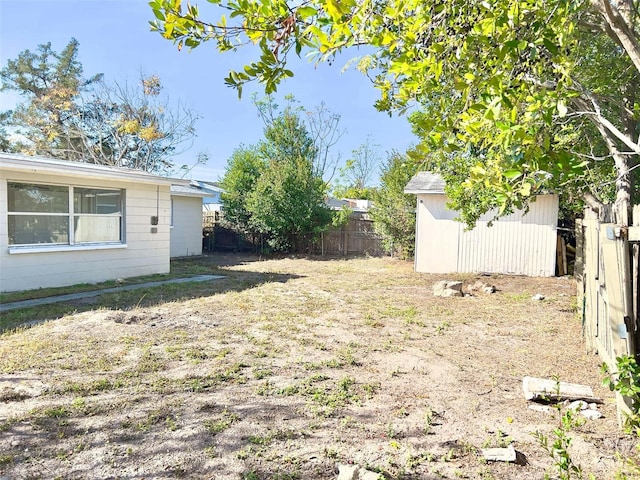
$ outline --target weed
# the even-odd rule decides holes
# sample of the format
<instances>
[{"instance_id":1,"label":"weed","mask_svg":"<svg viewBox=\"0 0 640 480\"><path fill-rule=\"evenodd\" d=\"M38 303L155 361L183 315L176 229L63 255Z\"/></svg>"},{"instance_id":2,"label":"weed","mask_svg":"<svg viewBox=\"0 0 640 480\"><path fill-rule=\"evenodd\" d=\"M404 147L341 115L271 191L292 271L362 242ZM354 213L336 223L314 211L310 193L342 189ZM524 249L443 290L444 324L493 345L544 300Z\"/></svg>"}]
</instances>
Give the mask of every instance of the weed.
<instances>
[{"instance_id":1,"label":"weed","mask_svg":"<svg viewBox=\"0 0 640 480\"><path fill-rule=\"evenodd\" d=\"M634 357L628 356L616 357L616 373L610 372L606 364L603 364L602 371L604 375L603 383L612 390L623 396L630 409L625 418L625 431L636 438L640 438L640 365L638 365ZM623 459L623 469L616 478L620 480L624 480L634 478L640 478L640 442L636 446L635 454Z\"/></svg>"},{"instance_id":2,"label":"weed","mask_svg":"<svg viewBox=\"0 0 640 480\"><path fill-rule=\"evenodd\" d=\"M361 362L355 358L351 349L352 348L349 348L345 351L340 353L339 355L342 365L355 366L361 366Z\"/></svg>"},{"instance_id":3,"label":"weed","mask_svg":"<svg viewBox=\"0 0 640 480\"><path fill-rule=\"evenodd\" d=\"M512 442L513 444L513 439L504 432L499 429L495 432L493 432L493 435L485 440L482 444L482 448L504 448L508 447Z\"/></svg>"},{"instance_id":4,"label":"weed","mask_svg":"<svg viewBox=\"0 0 640 480\"><path fill-rule=\"evenodd\" d=\"M306 379L304 383L307 385L311 385L315 383L322 382L331 378L327 376L320 374L316 374Z\"/></svg>"},{"instance_id":5,"label":"weed","mask_svg":"<svg viewBox=\"0 0 640 480\"><path fill-rule=\"evenodd\" d=\"M21 421L21 417L12 417L0 422L0 433L7 431L13 427L13 426Z\"/></svg>"},{"instance_id":6,"label":"weed","mask_svg":"<svg viewBox=\"0 0 640 480\"><path fill-rule=\"evenodd\" d=\"M217 353L215 357L216 359L221 360L225 358L232 350L229 348L224 348Z\"/></svg>"},{"instance_id":7,"label":"weed","mask_svg":"<svg viewBox=\"0 0 640 480\"><path fill-rule=\"evenodd\" d=\"M135 368L125 373L131 377L137 377L145 373L152 373L157 372L165 368L165 362L156 352L152 351L150 347L146 347L142 352Z\"/></svg>"},{"instance_id":8,"label":"weed","mask_svg":"<svg viewBox=\"0 0 640 480\"><path fill-rule=\"evenodd\" d=\"M362 385L362 390L365 392L368 399L372 399L377 391L381 388L381 384L378 382L374 383L367 383Z\"/></svg>"},{"instance_id":9,"label":"weed","mask_svg":"<svg viewBox=\"0 0 640 480\"><path fill-rule=\"evenodd\" d=\"M207 457L212 459L218 457L218 452L215 445L210 445L204 449L204 452Z\"/></svg>"},{"instance_id":10,"label":"weed","mask_svg":"<svg viewBox=\"0 0 640 480\"><path fill-rule=\"evenodd\" d=\"M392 439L400 437L397 431L392 423L388 423L385 430L385 435L386 437Z\"/></svg>"},{"instance_id":11,"label":"weed","mask_svg":"<svg viewBox=\"0 0 640 480\"><path fill-rule=\"evenodd\" d=\"M249 445L240 450L236 453L236 458L240 460L246 460L254 451L253 446ZM255 479L259 478L257 476L255 477L250 477L252 478L257 478Z\"/></svg>"},{"instance_id":12,"label":"weed","mask_svg":"<svg viewBox=\"0 0 640 480\"><path fill-rule=\"evenodd\" d=\"M255 379L260 380L273 375L273 370L266 368L254 368L253 372L253 376Z\"/></svg>"},{"instance_id":13,"label":"weed","mask_svg":"<svg viewBox=\"0 0 640 480\"><path fill-rule=\"evenodd\" d=\"M178 420L176 415L171 411L170 407L166 405L163 405L147 413L146 417L135 423L134 428L141 432L148 432L154 425L163 424L167 430L174 431L178 429Z\"/></svg>"},{"instance_id":14,"label":"weed","mask_svg":"<svg viewBox=\"0 0 640 480\"><path fill-rule=\"evenodd\" d=\"M215 377L218 382L245 383L247 380L242 373L243 369L248 367L249 365L242 363L237 363L230 365L227 369L222 372L218 373Z\"/></svg>"},{"instance_id":15,"label":"weed","mask_svg":"<svg viewBox=\"0 0 640 480\"><path fill-rule=\"evenodd\" d=\"M212 435L216 435L224 431L230 427L234 423L239 420L239 416L237 414L224 410L220 416L215 419L205 420L204 425L205 430Z\"/></svg>"},{"instance_id":16,"label":"weed","mask_svg":"<svg viewBox=\"0 0 640 480\"><path fill-rule=\"evenodd\" d=\"M179 426L177 421L175 417L173 416L169 416L165 418L165 428L170 431L175 431L179 429Z\"/></svg>"},{"instance_id":17,"label":"weed","mask_svg":"<svg viewBox=\"0 0 640 480\"><path fill-rule=\"evenodd\" d=\"M442 457L442 461L446 462L450 462L455 459L458 458L458 454L454 448L449 448L449 449Z\"/></svg>"},{"instance_id":18,"label":"weed","mask_svg":"<svg viewBox=\"0 0 640 480\"><path fill-rule=\"evenodd\" d=\"M264 446L270 444L273 440L273 436L271 435L267 435L263 436L252 436L248 437L247 441L251 444L256 445L260 445Z\"/></svg>"},{"instance_id":19,"label":"weed","mask_svg":"<svg viewBox=\"0 0 640 480\"><path fill-rule=\"evenodd\" d=\"M429 434L433 433L432 430L433 426L436 425L436 418L440 415L435 411L427 406L424 416L424 433Z\"/></svg>"},{"instance_id":20,"label":"weed","mask_svg":"<svg viewBox=\"0 0 640 480\"><path fill-rule=\"evenodd\" d=\"M205 376L203 377L190 377L184 379L184 386L185 390L191 392L198 393L209 390L215 385L215 381L211 377Z\"/></svg>"},{"instance_id":21,"label":"weed","mask_svg":"<svg viewBox=\"0 0 640 480\"><path fill-rule=\"evenodd\" d=\"M324 450L324 455L328 458L334 459L338 458L338 450L332 447L325 447Z\"/></svg>"},{"instance_id":22,"label":"weed","mask_svg":"<svg viewBox=\"0 0 640 480\"><path fill-rule=\"evenodd\" d=\"M625 418L625 428L628 433L640 436L640 366L632 356L622 356L616 358L616 372L610 372L606 364L602 364L602 372L605 376L603 380L604 385L609 387L610 390L618 393L624 397L629 404L630 411Z\"/></svg>"},{"instance_id":23,"label":"weed","mask_svg":"<svg viewBox=\"0 0 640 480\"><path fill-rule=\"evenodd\" d=\"M71 411L67 407L61 406L57 406L55 407L51 407L44 409L43 414L45 417L52 418L57 418L55 419L66 417L70 415Z\"/></svg>"},{"instance_id":24,"label":"weed","mask_svg":"<svg viewBox=\"0 0 640 480\"><path fill-rule=\"evenodd\" d=\"M552 432L551 443L548 436L538 431L532 433L542 448L548 453L552 460L560 480L583 479L583 474L582 468L574 462L570 455L568 450L572 442L572 438L569 434L574 427L578 426L579 422L573 409L566 409L563 413L562 404L557 404L556 407L559 419L559 424ZM556 394L560 394L560 382L556 378ZM545 474L545 480L551 479L550 474Z\"/></svg>"},{"instance_id":25,"label":"weed","mask_svg":"<svg viewBox=\"0 0 640 480\"><path fill-rule=\"evenodd\" d=\"M488 466L484 466L477 471L478 477L482 480L494 480L495 478L492 473L489 467Z\"/></svg>"},{"instance_id":26,"label":"weed","mask_svg":"<svg viewBox=\"0 0 640 480\"><path fill-rule=\"evenodd\" d=\"M412 470L421 465L425 463L430 463L436 461L435 455L429 452L418 455L409 455L406 461L406 469Z\"/></svg>"},{"instance_id":27,"label":"weed","mask_svg":"<svg viewBox=\"0 0 640 480\"><path fill-rule=\"evenodd\" d=\"M260 396L267 396L272 394L273 390L273 386L271 382L267 379L267 380L259 385L256 389L256 394Z\"/></svg>"},{"instance_id":28,"label":"weed","mask_svg":"<svg viewBox=\"0 0 640 480\"><path fill-rule=\"evenodd\" d=\"M440 334L444 334L445 331L450 328L451 324L447 321L442 321L440 324L435 327L436 333Z\"/></svg>"},{"instance_id":29,"label":"weed","mask_svg":"<svg viewBox=\"0 0 640 480\"><path fill-rule=\"evenodd\" d=\"M74 381L67 382L59 388L55 390L58 393L73 393L77 395L88 396L100 392L117 389L125 386L125 380L118 378L112 379L105 378L88 382L72 382Z\"/></svg>"},{"instance_id":30,"label":"weed","mask_svg":"<svg viewBox=\"0 0 640 480\"><path fill-rule=\"evenodd\" d=\"M300 386L298 385L291 385L278 389L276 393L279 395L284 396L292 396L298 394L300 391Z\"/></svg>"},{"instance_id":31,"label":"weed","mask_svg":"<svg viewBox=\"0 0 640 480\"><path fill-rule=\"evenodd\" d=\"M9 454L0 454L0 466L5 466L13 462L14 458L14 456Z\"/></svg>"}]
</instances>

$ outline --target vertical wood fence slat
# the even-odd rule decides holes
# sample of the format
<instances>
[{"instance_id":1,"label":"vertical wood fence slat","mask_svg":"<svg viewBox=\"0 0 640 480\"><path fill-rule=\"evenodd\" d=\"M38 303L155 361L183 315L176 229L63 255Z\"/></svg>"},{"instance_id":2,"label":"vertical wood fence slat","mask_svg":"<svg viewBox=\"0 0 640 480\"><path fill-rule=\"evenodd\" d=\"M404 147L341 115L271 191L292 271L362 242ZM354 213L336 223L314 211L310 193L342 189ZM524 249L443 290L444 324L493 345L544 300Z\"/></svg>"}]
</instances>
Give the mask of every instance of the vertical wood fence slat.
<instances>
[{"instance_id":1,"label":"vertical wood fence slat","mask_svg":"<svg viewBox=\"0 0 640 480\"><path fill-rule=\"evenodd\" d=\"M582 299L582 318L586 347L589 352L596 352L612 371L616 371L616 357L635 354L638 337L637 321L638 303L638 268L637 247L630 248L623 228L612 222L611 212L607 211L599 217L592 211L586 209L583 221L577 223L576 233L577 237L576 276L578 287L578 300ZM624 398L618 397L618 411L620 420L628 411L628 405ZM627 303L630 297L633 308L633 320L627 317L629 310ZM633 217L640 220L640 211L636 206ZM632 278L625 278L625 271L632 271ZM578 257L582 261L578 265Z\"/></svg>"},{"instance_id":2,"label":"vertical wood fence slat","mask_svg":"<svg viewBox=\"0 0 640 480\"><path fill-rule=\"evenodd\" d=\"M384 253L380 236L375 233L372 220L359 216L353 216L346 224L339 227L331 227L316 239L312 240L310 235L301 234L290 238L291 242L296 248L298 252L322 255L338 255L361 254L376 256ZM261 238L247 239L221 226L220 221L222 217L221 212L203 212L203 246L205 250L252 250L257 251L262 248Z\"/></svg>"}]
</instances>

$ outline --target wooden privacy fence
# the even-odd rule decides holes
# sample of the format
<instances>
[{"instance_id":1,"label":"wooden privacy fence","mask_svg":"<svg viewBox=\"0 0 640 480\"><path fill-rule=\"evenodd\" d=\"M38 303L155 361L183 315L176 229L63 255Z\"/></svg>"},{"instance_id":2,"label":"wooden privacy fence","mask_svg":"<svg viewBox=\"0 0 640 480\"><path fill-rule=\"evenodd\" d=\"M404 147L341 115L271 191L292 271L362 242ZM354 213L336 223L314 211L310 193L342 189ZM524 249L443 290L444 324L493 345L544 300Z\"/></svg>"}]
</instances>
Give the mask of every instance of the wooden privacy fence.
<instances>
[{"instance_id":1,"label":"wooden privacy fence","mask_svg":"<svg viewBox=\"0 0 640 480\"><path fill-rule=\"evenodd\" d=\"M314 240L308 235L298 235L291 238L291 242L297 252L321 255L344 255L363 254L375 256L384 254L380 236L374 232L373 221L368 219L364 215L354 214L345 225L338 227L331 227ZM220 250L245 251L258 251L263 247L262 240L259 236L252 238L247 238L224 227L219 223L222 217L221 212L204 212L203 217L203 250L208 251Z\"/></svg>"},{"instance_id":2,"label":"wooden privacy fence","mask_svg":"<svg viewBox=\"0 0 640 480\"><path fill-rule=\"evenodd\" d=\"M586 209L583 220L576 222L576 258L575 275L578 285L578 305L582 310L582 321L587 350L591 352L596 352L612 371L616 371L616 358L622 356L635 355L640 337L638 330L638 271L640 228L634 224L630 227L620 226L613 222L612 210L608 209L599 216L594 212ZM627 411L628 407L623 398L618 398L619 412ZM640 220L640 206L635 206L632 218Z\"/></svg>"},{"instance_id":3,"label":"wooden privacy fence","mask_svg":"<svg viewBox=\"0 0 640 480\"><path fill-rule=\"evenodd\" d=\"M340 227L330 227L328 231L322 233L319 239L309 245L311 251L316 254L325 255L333 255L366 254L375 256L384 254L380 237L374 232L373 221L360 217L354 217L352 216L347 224Z\"/></svg>"}]
</instances>

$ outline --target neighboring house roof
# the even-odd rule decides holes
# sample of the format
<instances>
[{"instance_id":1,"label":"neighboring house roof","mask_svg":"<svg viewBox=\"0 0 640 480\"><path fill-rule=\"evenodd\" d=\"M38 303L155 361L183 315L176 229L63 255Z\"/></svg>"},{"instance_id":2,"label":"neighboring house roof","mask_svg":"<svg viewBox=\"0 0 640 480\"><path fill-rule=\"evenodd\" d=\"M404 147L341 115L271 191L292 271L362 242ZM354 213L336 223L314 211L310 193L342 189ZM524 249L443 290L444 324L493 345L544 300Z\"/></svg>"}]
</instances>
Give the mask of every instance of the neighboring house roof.
<instances>
[{"instance_id":1,"label":"neighboring house roof","mask_svg":"<svg viewBox=\"0 0 640 480\"><path fill-rule=\"evenodd\" d=\"M348 206L348 202L344 200L339 199L331 197L325 199L325 204L329 207L334 210L339 210L346 206Z\"/></svg>"},{"instance_id":2,"label":"neighboring house roof","mask_svg":"<svg viewBox=\"0 0 640 480\"><path fill-rule=\"evenodd\" d=\"M202 181L195 180L191 180L190 185L196 188L198 188L209 193L224 193L224 190L215 184Z\"/></svg>"},{"instance_id":3,"label":"neighboring house roof","mask_svg":"<svg viewBox=\"0 0 640 480\"><path fill-rule=\"evenodd\" d=\"M444 194L445 182L440 175L429 172L418 172L409 182L404 189L404 193L413 194Z\"/></svg>"},{"instance_id":4,"label":"neighboring house roof","mask_svg":"<svg viewBox=\"0 0 640 480\"><path fill-rule=\"evenodd\" d=\"M117 180L126 180L141 183L163 184L184 183L183 180L162 177L139 170L100 165L41 157L7 153L1 152L0 157L0 167L16 171L49 174L61 174L86 178L105 178Z\"/></svg>"},{"instance_id":5,"label":"neighboring house roof","mask_svg":"<svg viewBox=\"0 0 640 480\"><path fill-rule=\"evenodd\" d=\"M209 193L201 190L190 185L180 185L173 184L171 187L171 195L176 196L201 197L205 197L209 195Z\"/></svg>"},{"instance_id":6,"label":"neighboring house roof","mask_svg":"<svg viewBox=\"0 0 640 480\"><path fill-rule=\"evenodd\" d=\"M185 196L197 196L202 198L205 206L210 204L217 205L221 205L220 195L225 191L214 184L196 180L191 180L189 181L183 181L183 184L179 186L173 185L171 191L172 195Z\"/></svg>"},{"instance_id":7,"label":"neighboring house roof","mask_svg":"<svg viewBox=\"0 0 640 480\"><path fill-rule=\"evenodd\" d=\"M367 213L371 205L371 201L367 200L353 199L338 199L330 197L325 200L325 204L332 210L340 210L344 207L348 208L355 212Z\"/></svg>"}]
</instances>

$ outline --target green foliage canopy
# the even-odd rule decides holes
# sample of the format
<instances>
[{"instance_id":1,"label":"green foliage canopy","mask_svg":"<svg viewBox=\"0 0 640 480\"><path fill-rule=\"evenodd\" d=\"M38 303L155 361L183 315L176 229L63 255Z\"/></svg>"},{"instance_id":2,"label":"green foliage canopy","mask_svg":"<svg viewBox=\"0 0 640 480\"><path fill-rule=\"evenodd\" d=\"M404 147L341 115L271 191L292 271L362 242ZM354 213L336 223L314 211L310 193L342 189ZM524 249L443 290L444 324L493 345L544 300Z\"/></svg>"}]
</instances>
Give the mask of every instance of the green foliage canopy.
<instances>
[{"instance_id":1,"label":"green foliage canopy","mask_svg":"<svg viewBox=\"0 0 640 480\"><path fill-rule=\"evenodd\" d=\"M396 255L402 258L410 258L414 255L416 217L415 213L416 203L415 195L403 193L408 181L424 166L424 161L408 155L392 152L384 163L380 180L380 186L373 195L374 205L370 212L377 233L381 235L384 249L391 255Z\"/></svg>"},{"instance_id":2,"label":"green foliage canopy","mask_svg":"<svg viewBox=\"0 0 640 480\"><path fill-rule=\"evenodd\" d=\"M326 185L322 177L313 170L317 152L313 141L298 112L288 107L282 113L275 115L265 128L264 139L257 146L237 148L229 160L225 174L221 184L225 192L222 196L225 223L231 228L246 235L262 238L273 251L298 251L300 240L314 237L327 228L331 221L331 211L324 204Z\"/></svg>"},{"instance_id":3,"label":"green foliage canopy","mask_svg":"<svg viewBox=\"0 0 640 480\"><path fill-rule=\"evenodd\" d=\"M244 83L255 80L263 83L267 92L274 92L279 82L294 74L286 68L288 56L307 51L319 61L331 61L337 54L361 45L373 46L372 53L356 59L355 66L370 77L380 92L377 108L388 111L403 111L416 104L433 113L420 121L425 145L448 153L473 150L477 160L460 186L467 190L485 188L503 211L524 205L529 197L552 180L558 186L585 181L604 161L612 165L621 219L624 223L634 185L632 174L639 153L637 89L640 65L637 1L624 0L488 0L473 2L465 0L310 0L298 3L283 0L209 1L226 12L216 23L202 19L197 5L182 6L181 0L153 0L150 4L156 18L151 28L181 46L193 48L208 40L215 42L220 52L233 51L247 44L258 45L259 58L225 78L226 83L241 90ZM590 203L597 208L598 185L585 185Z\"/></svg>"},{"instance_id":4,"label":"green foliage canopy","mask_svg":"<svg viewBox=\"0 0 640 480\"><path fill-rule=\"evenodd\" d=\"M266 163L260 156L257 148L241 146L235 149L228 161L224 176L220 184L223 190L221 197L224 207L224 221L227 226L238 232L246 234L252 233L251 223L251 214L247 207L248 197L255 188L258 180L267 167Z\"/></svg>"}]
</instances>

